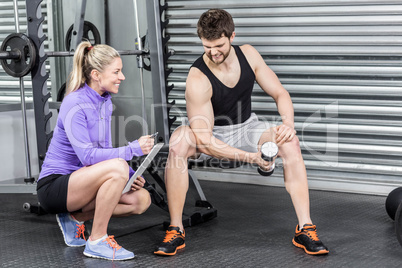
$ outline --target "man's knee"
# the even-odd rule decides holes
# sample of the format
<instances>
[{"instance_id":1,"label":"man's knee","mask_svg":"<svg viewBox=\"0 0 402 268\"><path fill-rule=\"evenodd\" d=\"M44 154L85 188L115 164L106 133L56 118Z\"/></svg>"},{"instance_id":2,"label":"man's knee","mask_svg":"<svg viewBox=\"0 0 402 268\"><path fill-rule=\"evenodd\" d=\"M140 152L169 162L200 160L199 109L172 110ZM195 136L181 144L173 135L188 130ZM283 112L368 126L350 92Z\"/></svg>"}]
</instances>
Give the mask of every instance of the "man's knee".
<instances>
[{"instance_id":1,"label":"man's knee","mask_svg":"<svg viewBox=\"0 0 402 268\"><path fill-rule=\"evenodd\" d=\"M280 157L284 159L297 158L301 157L301 152L299 139L296 135L291 141L287 142L281 146L280 145L279 151L280 149Z\"/></svg>"},{"instance_id":2,"label":"man's knee","mask_svg":"<svg viewBox=\"0 0 402 268\"><path fill-rule=\"evenodd\" d=\"M297 136L293 136L295 137L289 142L292 147L292 150L300 151L300 142L298 137Z\"/></svg>"},{"instance_id":3,"label":"man's knee","mask_svg":"<svg viewBox=\"0 0 402 268\"><path fill-rule=\"evenodd\" d=\"M175 130L170 139L169 146L169 154L175 156L183 157L187 157L190 155L195 153L195 149L196 147L194 135L190 127L186 126L182 126Z\"/></svg>"}]
</instances>

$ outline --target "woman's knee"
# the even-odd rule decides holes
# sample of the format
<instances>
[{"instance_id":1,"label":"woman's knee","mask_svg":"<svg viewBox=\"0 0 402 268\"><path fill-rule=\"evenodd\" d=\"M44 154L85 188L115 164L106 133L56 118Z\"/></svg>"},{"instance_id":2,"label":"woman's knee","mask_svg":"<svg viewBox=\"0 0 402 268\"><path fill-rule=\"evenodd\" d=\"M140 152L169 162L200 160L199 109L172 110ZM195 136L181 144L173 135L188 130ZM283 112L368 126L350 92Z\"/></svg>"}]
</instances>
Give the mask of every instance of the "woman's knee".
<instances>
[{"instance_id":1,"label":"woman's knee","mask_svg":"<svg viewBox=\"0 0 402 268\"><path fill-rule=\"evenodd\" d=\"M132 214L141 214L145 212L149 207L151 204L151 200L150 193L146 190L143 188L141 189L136 191L132 193L132 197L130 205L131 205L132 209Z\"/></svg>"},{"instance_id":2,"label":"woman's knee","mask_svg":"<svg viewBox=\"0 0 402 268\"><path fill-rule=\"evenodd\" d=\"M143 213L150 207L151 203L151 198L150 194L147 190L143 189L141 189L141 196L142 194L141 200L142 198L141 204L139 208L139 213L137 214L141 214Z\"/></svg>"},{"instance_id":3,"label":"woman's knee","mask_svg":"<svg viewBox=\"0 0 402 268\"><path fill-rule=\"evenodd\" d=\"M107 163L109 167L109 171L111 175L112 178L121 178L127 180L129 175L129 166L126 160L125 160L121 158L117 158L109 160L108 159Z\"/></svg>"}]
</instances>

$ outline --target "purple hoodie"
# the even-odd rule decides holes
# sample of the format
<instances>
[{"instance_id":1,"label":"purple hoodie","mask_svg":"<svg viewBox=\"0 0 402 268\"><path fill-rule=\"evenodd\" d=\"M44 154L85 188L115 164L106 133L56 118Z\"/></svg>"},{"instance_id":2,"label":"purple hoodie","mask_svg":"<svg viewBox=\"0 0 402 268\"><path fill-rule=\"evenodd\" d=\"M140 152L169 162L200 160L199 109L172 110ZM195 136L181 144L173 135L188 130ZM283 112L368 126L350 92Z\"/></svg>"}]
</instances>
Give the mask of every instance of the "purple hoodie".
<instances>
[{"instance_id":1,"label":"purple hoodie","mask_svg":"<svg viewBox=\"0 0 402 268\"><path fill-rule=\"evenodd\" d=\"M108 159L121 158L129 161L135 156L142 156L143 154L138 141L129 142L127 146L112 148L111 129L111 118L113 107L110 94L106 92L102 97L94 90L86 84L83 87L67 95L62 102L51 142L46 155L38 180L52 174L58 174L65 175L73 172L84 166L89 166ZM130 166L130 176L135 173Z\"/></svg>"}]
</instances>

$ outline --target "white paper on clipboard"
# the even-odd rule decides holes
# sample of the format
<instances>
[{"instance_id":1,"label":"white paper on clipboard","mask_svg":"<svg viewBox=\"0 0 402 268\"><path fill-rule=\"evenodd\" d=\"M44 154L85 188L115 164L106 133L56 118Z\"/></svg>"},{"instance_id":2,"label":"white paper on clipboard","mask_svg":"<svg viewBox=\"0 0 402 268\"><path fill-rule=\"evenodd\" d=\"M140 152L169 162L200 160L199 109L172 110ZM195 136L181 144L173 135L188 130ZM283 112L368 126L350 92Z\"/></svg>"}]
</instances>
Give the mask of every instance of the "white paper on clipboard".
<instances>
[{"instance_id":1,"label":"white paper on clipboard","mask_svg":"<svg viewBox=\"0 0 402 268\"><path fill-rule=\"evenodd\" d=\"M131 186L136 178L139 176L141 176L146 169L152 161L153 159L160 150L164 144L165 143L157 143L152 149L151 151L146 157L141 164L137 169L134 174L129 180L123 190L122 194L123 194L131 190Z\"/></svg>"}]
</instances>

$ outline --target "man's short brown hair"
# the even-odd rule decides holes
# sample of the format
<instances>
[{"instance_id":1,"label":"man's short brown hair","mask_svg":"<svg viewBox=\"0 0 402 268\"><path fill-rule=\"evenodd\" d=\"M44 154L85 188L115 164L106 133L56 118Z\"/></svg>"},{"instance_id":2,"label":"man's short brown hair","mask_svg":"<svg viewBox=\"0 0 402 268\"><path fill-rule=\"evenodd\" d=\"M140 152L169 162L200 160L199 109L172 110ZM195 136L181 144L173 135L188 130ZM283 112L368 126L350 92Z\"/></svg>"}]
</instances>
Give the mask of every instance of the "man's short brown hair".
<instances>
[{"instance_id":1,"label":"man's short brown hair","mask_svg":"<svg viewBox=\"0 0 402 268\"><path fill-rule=\"evenodd\" d=\"M235 29L233 19L231 15L226 11L222 9L210 9L201 15L197 24L197 33L199 38L203 38L209 40L215 40L221 38L222 34L227 37L230 38Z\"/></svg>"}]
</instances>

